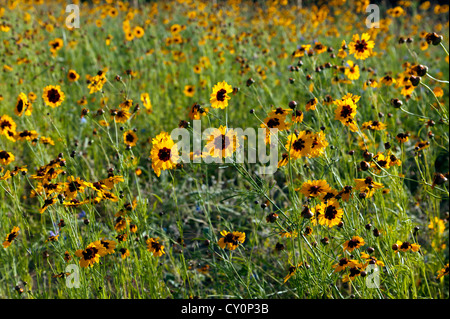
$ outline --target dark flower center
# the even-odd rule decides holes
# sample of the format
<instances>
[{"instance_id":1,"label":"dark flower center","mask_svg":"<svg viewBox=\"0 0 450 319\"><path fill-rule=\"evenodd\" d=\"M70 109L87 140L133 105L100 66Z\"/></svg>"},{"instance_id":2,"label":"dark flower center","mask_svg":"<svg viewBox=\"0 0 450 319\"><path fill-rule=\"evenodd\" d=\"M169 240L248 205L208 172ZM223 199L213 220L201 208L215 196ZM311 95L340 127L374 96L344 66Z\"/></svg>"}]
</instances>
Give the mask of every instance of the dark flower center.
<instances>
[{"instance_id":1,"label":"dark flower center","mask_svg":"<svg viewBox=\"0 0 450 319\"><path fill-rule=\"evenodd\" d=\"M345 107L344 105L341 111L341 117L345 119L346 118L350 116L353 110L349 105L345 105Z\"/></svg>"},{"instance_id":2,"label":"dark flower center","mask_svg":"<svg viewBox=\"0 0 450 319\"><path fill-rule=\"evenodd\" d=\"M71 182L69 186L69 191L73 193L74 192L78 191L81 186L81 184L75 181L73 182Z\"/></svg>"},{"instance_id":3,"label":"dark flower center","mask_svg":"<svg viewBox=\"0 0 450 319\"><path fill-rule=\"evenodd\" d=\"M7 240L8 242L12 242L12 240L13 240L17 237L17 233L15 232L13 232L9 234Z\"/></svg>"},{"instance_id":4,"label":"dark flower center","mask_svg":"<svg viewBox=\"0 0 450 319\"><path fill-rule=\"evenodd\" d=\"M342 258L341 260L340 258L339 264L340 266L344 266L344 265L348 264L348 259L346 258Z\"/></svg>"},{"instance_id":5,"label":"dark flower center","mask_svg":"<svg viewBox=\"0 0 450 319\"><path fill-rule=\"evenodd\" d=\"M357 40L355 46L355 50L361 53L364 53L365 50L367 50L367 45L368 45L365 40L360 40L362 41Z\"/></svg>"},{"instance_id":6,"label":"dark flower center","mask_svg":"<svg viewBox=\"0 0 450 319\"><path fill-rule=\"evenodd\" d=\"M105 241L102 240L101 243L107 250L109 247L109 243Z\"/></svg>"},{"instance_id":7,"label":"dark flower center","mask_svg":"<svg viewBox=\"0 0 450 319\"><path fill-rule=\"evenodd\" d=\"M326 207L324 216L325 216L326 219L333 220L337 214L337 212L336 208L332 205L327 207Z\"/></svg>"},{"instance_id":8,"label":"dark flower center","mask_svg":"<svg viewBox=\"0 0 450 319\"><path fill-rule=\"evenodd\" d=\"M305 141L301 139L299 139L295 141L292 146L293 146L294 150L299 152L303 150L305 147Z\"/></svg>"},{"instance_id":9,"label":"dark flower center","mask_svg":"<svg viewBox=\"0 0 450 319\"><path fill-rule=\"evenodd\" d=\"M223 150L227 148L230 144L230 140L228 136L222 134L222 135L219 136L215 138L214 143L215 148L217 149L221 149Z\"/></svg>"},{"instance_id":10,"label":"dark flower center","mask_svg":"<svg viewBox=\"0 0 450 319\"><path fill-rule=\"evenodd\" d=\"M1 121L0 123L0 127L3 131L6 128L11 128L12 126L10 122L5 120L3 121Z\"/></svg>"},{"instance_id":11,"label":"dark flower center","mask_svg":"<svg viewBox=\"0 0 450 319\"><path fill-rule=\"evenodd\" d=\"M4 159L5 160L9 159L10 155L9 156L8 152L4 151L0 151L0 159Z\"/></svg>"},{"instance_id":12,"label":"dark flower center","mask_svg":"<svg viewBox=\"0 0 450 319\"><path fill-rule=\"evenodd\" d=\"M217 92L216 97L216 99L221 102L223 102L225 100L225 96L227 92L225 89L221 89Z\"/></svg>"},{"instance_id":13,"label":"dark flower center","mask_svg":"<svg viewBox=\"0 0 450 319\"><path fill-rule=\"evenodd\" d=\"M84 251L82 252L84 260L89 260L94 258L98 251L98 249L94 247L90 248L88 248Z\"/></svg>"},{"instance_id":14,"label":"dark flower center","mask_svg":"<svg viewBox=\"0 0 450 319\"><path fill-rule=\"evenodd\" d=\"M280 107L281 108L277 108L274 113L277 114L281 115L284 114L284 110Z\"/></svg>"},{"instance_id":15,"label":"dark flower center","mask_svg":"<svg viewBox=\"0 0 450 319\"><path fill-rule=\"evenodd\" d=\"M134 136L131 134L127 134L126 137L126 141L129 142L134 142Z\"/></svg>"},{"instance_id":16,"label":"dark flower center","mask_svg":"<svg viewBox=\"0 0 450 319\"><path fill-rule=\"evenodd\" d=\"M406 249L410 248L411 244L409 242L405 242L399 247L402 249Z\"/></svg>"},{"instance_id":17,"label":"dark flower center","mask_svg":"<svg viewBox=\"0 0 450 319\"><path fill-rule=\"evenodd\" d=\"M360 243L358 239L353 240L353 239L349 241L348 246L348 247L353 248L357 247L359 243Z\"/></svg>"},{"instance_id":18,"label":"dark flower center","mask_svg":"<svg viewBox=\"0 0 450 319\"><path fill-rule=\"evenodd\" d=\"M280 122L278 118L274 118L270 119L267 123L267 126L270 128L274 128L279 126L280 124Z\"/></svg>"},{"instance_id":19,"label":"dark flower center","mask_svg":"<svg viewBox=\"0 0 450 319\"><path fill-rule=\"evenodd\" d=\"M59 94L58 90L51 88L47 93L47 97L50 103L55 103L59 102L60 98L60 92Z\"/></svg>"},{"instance_id":20,"label":"dark flower center","mask_svg":"<svg viewBox=\"0 0 450 319\"><path fill-rule=\"evenodd\" d=\"M370 185L373 183L373 179L369 176L370 177L366 177L366 179L364 181L365 184Z\"/></svg>"},{"instance_id":21,"label":"dark flower center","mask_svg":"<svg viewBox=\"0 0 450 319\"><path fill-rule=\"evenodd\" d=\"M165 147L161 149L160 149L158 154L158 158L163 161L165 162L170 160L171 154L171 150Z\"/></svg>"},{"instance_id":22,"label":"dark flower center","mask_svg":"<svg viewBox=\"0 0 450 319\"><path fill-rule=\"evenodd\" d=\"M22 112L23 108L23 101L21 98L18 102L17 106L17 110L20 114Z\"/></svg>"},{"instance_id":23,"label":"dark flower center","mask_svg":"<svg viewBox=\"0 0 450 319\"><path fill-rule=\"evenodd\" d=\"M386 160L382 160L377 162L379 166L380 165L382 167L386 167L387 163L387 161Z\"/></svg>"},{"instance_id":24,"label":"dark flower center","mask_svg":"<svg viewBox=\"0 0 450 319\"><path fill-rule=\"evenodd\" d=\"M350 273L349 275L350 277L354 277L360 274L362 272L357 268L355 267L350 269Z\"/></svg>"},{"instance_id":25,"label":"dark flower center","mask_svg":"<svg viewBox=\"0 0 450 319\"><path fill-rule=\"evenodd\" d=\"M151 247L156 251L154 252L159 252L161 249L162 244L161 246L161 244L154 241L153 241L151 245Z\"/></svg>"},{"instance_id":26,"label":"dark flower center","mask_svg":"<svg viewBox=\"0 0 450 319\"><path fill-rule=\"evenodd\" d=\"M311 187L310 186L309 193L313 194L317 194L320 191L321 187L316 185L315 185Z\"/></svg>"}]
</instances>

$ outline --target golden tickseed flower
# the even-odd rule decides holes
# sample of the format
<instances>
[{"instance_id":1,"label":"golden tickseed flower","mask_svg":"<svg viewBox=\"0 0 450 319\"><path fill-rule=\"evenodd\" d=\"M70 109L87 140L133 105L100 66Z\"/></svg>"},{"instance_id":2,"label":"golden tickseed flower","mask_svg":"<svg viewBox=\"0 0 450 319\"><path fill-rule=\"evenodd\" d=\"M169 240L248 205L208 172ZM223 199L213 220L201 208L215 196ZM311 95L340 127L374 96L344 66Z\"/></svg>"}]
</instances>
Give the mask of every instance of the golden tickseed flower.
<instances>
[{"instance_id":1,"label":"golden tickseed flower","mask_svg":"<svg viewBox=\"0 0 450 319\"><path fill-rule=\"evenodd\" d=\"M0 150L0 165L5 165L5 166L9 164L15 160L15 156L11 153L3 150Z\"/></svg>"},{"instance_id":2,"label":"golden tickseed flower","mask_svg":"<svg viewBox=\"0 0 450 319\"><path fill-rule=\"evenodd\" d=\"M228 129L224 126L220 126L219 128L214 130L208 138L207 140L206 149L208 154L215 158L226 158L231 157L236 150L240 146L238 137L233 129Z\"/></svg>"},{"instance_id":3,"label":"golden tickseed flower","mask_svg":"<svg viewBox=\"0 0 450 319\"><path fill-rule=\"evenodd\" d=\"M314 99L310 99L307 103L305 107L306 109L306 111L315 110L316 108L316 106L318 102L317 98L312 98Z\"/></svg>"},{"instance_id":4,"label":"golden tickseed flower","mask_svg":"<svg viewBox=\"0 0 450 319\"><path fill-rule=\"evenodd\" d=\"M379 173L381 170L382 169L389 169L391 166L390 157L385 155L381 153L377 153L374 157L373 155L373 162L371 162L371 168L372 168Z\"/></svg>"},{"instance_id":5,"label":"golden tickseed flower","mask_svg":"<svg viewBox=\"0 0 450 319\"><path fill-rule=\"evenodd\" d=\"M152 106L150 98L148 93L142 93L140 97L143 104L143 105L147 111L147 113L151 113L152 111Z\"/></svg>"},{"instance_id":6,"label":"golden tickseed flower","mask_svg":"<svg viewBox=\"0 0 450 319\"><path fill-rule=\"evenodd\" d=\"M202 117L200 116L205 116L208 114L209 110L208 108L204 108L199 105L198 103L194 103L190 108L189 110L189 114L188 115L191 120L198 120Z\"/></svg>"},{"instance_id":7,"label":"golden tickseed flower","mask_svg":"<svg viewBox=\"0 0 450 319\"><path fill-rule=\"evenodd\" d=\"M111 111L111 115L117 123L123 123L127 122L130 117L131 117L131 113L124 109L117 109L119 110L114 109L112 110Z\"/></svg>"},{"instance_id":8,"label":"golden tickseed flower","mask_svg":"<svg viewBox=\"0 0 450 319\"><path fill-rule=\"evenodd\" d=\"M347 185L337 194L338 198L339 196L343 201L348 202L351 196L352 196L352 192L353 188L352 186Z\"/></svg>"},{"instance_id":9,"label":"golden tickseed flower","mask_svg":"<svg viewBox=\"0 0 450 319\"><path fill-rule=\"evenodd\" d=\"M332 199L324 203L319 204L315 207L316 213L319 213L317 218L320 225L325 225L330 228L339 224L342 218L344 213L336 199Z\"/></svg>"},{"instance_id":10,"label":"golden tickseed flower","mask_svg":"<svg viewBox=\"0 0 450 319\"><path fill-rule=\"evenodd\" d=\"M128 249L126 248L121 248L119 251L121 255L121 257L123 260L130 256L130 253Z\"/></svg>"},{"instance_id":11,"label":"golden tickseed flower","mask_svg":"<svg viewBox=\"0 0 450 319\"><path fill-rule=\"evenodd\" d=\"M14 136L15 139L19 141L23 140L30 141L37 139L38 135L38 133L34 130L30 131L26 130L18 132L16 132L16 134Z\"/></svg>"},{"instance_id":12,"label":"golden tickseed flower","mask_svg":"<svg viewBox=\"0 0 450 319\"><path fill-rule=\"evenodd\" d=\"M136 26L133 30L133 35L137 38L141 38L143 37L145 33L143 28L139 26Z\"/></svg>"},{"instance_id":13,"label":"golden tickseed flower","mask_svg":"<svg viewBox=\"0 0 450 319\"><path fill-rule=\"evenodd\" d=\"M295 110L292 115L292 122L295 123L301 123L303 120L304 116L303 112L299 110Z\"/></svg>"},{"instance_id":14,"label":"golden tickseed flower","mask_svg":"<svg viewBox=\"0 0 450 319\"><path fill-rule=\"evenodd\" d=\"M271 115L264 119L264 123L260 125L263 128L274 129L278 129L280 132L289 128L290 124L285 122L286 116L284 115Z\"/></svg>"},{"instance_id":15,"label":"golden tickseed flower","mask_svg":"<svg viewBox=\"0 0 450 319\"><path fill-rule=\"evenodd\" d=\"M364 270L369 264L377 265L378 266L385 267L385 265L383 261L379 260L377 260L377 258L368 254L364 252L361 252L361 258L366 260L366 262L363 266Z\"/></svg>"},{"instance_id":16,"label":"golden tickseed flower","mask_svg":"<svg viewBox=\"0 0 450 319\"><path fill-rule=\"evenodd\" d=\"M69 81L72 82L74 82L78 80L80 76L79 75L75 70L70 69L68 72L67 76Z\"/></svg>"},{"instance_id":17,"label":"golden tickseed flower","mask_svg":"<svg viewBox=\"0 0 450 319\"><path fill-rule=\"evenodd\" d=\"M28 116L30 116L32 112L31 102L28 101L28 96L21 92L18 97L14 111L17 116L21 116L24 114Z\"/></svg>"},{"instance_id":18,"label":"golden tickseed flower","mask_svg":"<svg viewBox=\"0 0 450 319\"><path fill-rule=\"evenodd\" d=\"M65 94L62 91L59 85L54 86L50 85L44 88L44 91L42 96L46 105L51 107L54 108L59 106L63 102L65 98Z\"/></svg>"},{"instance_id":19,"label":"golden tickseed flower","mask_svg":"<svg viewBox=\"0 0 450 319\"><path fill-rule=\"evenodd\" d=\"M195 86L191 85L186 85L184 88L184 89L183 93L188 97L193 97L195 94Z\"/></svg>"},{"instance_id":20,"label":"golden tickseed flower","mask_svg":"<svg viewBox=\"0 0 450 319\"><path fill-rule=\"evenodd\" d=\"M312 180L314 181L307 180L309 181L303 183L302 186L299 191L307 197L317 197L323 194L325 194L331 190L331 188L326 181L327 180Z\"/></svg>"},{"instance_id":21,"label":"golden tickseed flower","mask_svg":"<svg viewBox=\"0 0 450 319\"><path fill-rule=\"evenodd\" d=\"M348 240L344 243L343 248L344 246L344 251L348 251L351 252L355 249L362 247L365 243L364 239L358 236L353 236L351 240Z\"/></svg>"},{"instance_id":22,"label":"golden tickseed flower","mask_svg":"<svg viewBox=\"0 0 450 319\"><path fill-rule=\"evenodd\" d=\"M72 259L72 257L68 251L65 251L64 255L64 259L67 263L68 262Z\"/></svg>"},{"instance_id":23,"label":"golden tickseed flower","mask_svg":"<svg viewBox=\"0 0 450 319\"><path fill-rule=\"evenodd\" d=\"M159 243L159 238L148 238L146 241L147 246L147 250L152 253L154 257L161 257L164 253L165 255L164 247L163 245Z\"/></svg>"},{"instance_id":24,"label":"golden tickseed flower","mask_svg":"<svg viewBox=\"0 0 450 319\"><path fill-rule=\"evenodd\" d=\"M131 147L136 146L136 145L138 138L136 134L133 130L129 130L125 132L124 133L123 135L124 143L127 145Z\"/></svg>"},{"instance_id":25,"label":"golden tickseed flower","mask_svg":"<svg viewBox=\"0 0 450 319\"><path fill-rule=\"evenodd\" d=\"M3 115L1 116L0 117L0 133L5 135L9 132L13 132L15 133L17 126L13 119L9 116L7 115Z\"/></svg>"},{"instance_id":26,"label":"golden tickseed flower","mask_svg":"<svg viewBox=\"0 0 450 319\"><path fill-rule=\"evenodd\" d=\"M88 80L89 82L88 87L90 90L90 94L100 91L103 87L107 80L106 79L105 72L101 71L99 71L99 73L93 77L89 77Z\"/></svg>"},{"instance_id":27,"label":"golden tickseed flower","mask_svg":"<svg viewBox=\"0 0 450 319\"><path fill-rule=\"evenodd\" d=\"M53 56L56 56L57 51L61 49L63 47L64 43L62 39L61 38L57 38L53 40L52 40L49 42L50 50Z\"/></svg>"},{"instance_id":28,"label":"golden tickseed flower","mask_svg":"<svg viewBox=\"0 0 450 319\"><path fill-rule=\"evenodd\" d=\"M115 253L114 252L115 246L116 248L117 243L114 241L103 239L98 242L104 249L104 255L111 254Z\"/></svg>"},{"instance_id":29,"label":"golden tickseed flower","mask_svg":"<svg viewBox=\"0 0 450 319\"><path fill-rule=\"evenodd\" d=\"M363 265L362 265L358 263L359 264L357 264L350 268L349 273L349 274L345 276L342 280L344 283L347 282L354 280L356 277L360 276L361 273L363 269Z\"/></svg>"},{"instance_id":30,"label":"golden tickseed flower","mask_svg":"<svg viewBox=\"0 0 450 319\"><path fill-rule=\"evenodd\" d=\"M223 249L227 248L231 250L235 250L239 245L239 243L243 244L246 236L244 232L236 232L238 231L233 232L229 232L225 230L224 230L219 233L223 236L218 242L218 245Z\"/></svg>"},{"instance_id":31,"label":"golden tickseed flower","mask_svg":"<svg viewBox=\"0 0 450 319\"><path fill-rule=\"evenodd\" d=\"M161 132L156 138L153 138L152 143L153 145L150 156L152 160L152 167L156 175L159 177L161 173L161 170L174 169L179 159L178 150L177 146L171 138L169 134L165 132Z\"/></svg>"},{"instance_id":32,"label":"golden tickseed flower","mask_svg":"<svg viewBox=\"0 0 450 319\"><path fill-rule=\"evenodd\" d=\"M397 241L395 245L393 245L393 248L398 248L393 250L397 253L399 251L406 252L410 250L414 252L418 252L421 246L417 244L412 244L408 242L405 242Z\"/></svg>"},{"instance_id":33,"label":"golden tickseed flower","mask_svg":"<svg viewBox=\"0 0 450 319\"><path fill-rule=\"evenodd\" d=\"M428 141L420 141L415 144L415 151L417 152L425 149L429 147L430 146L430 142Z\"/></svg>"},{"instance_id":34,"label":"golden tickseed flower","mask_svg":"<svg viewBox=\"0 0 450 319\"><path fill-rule=\"evenodd\" d=\"M403 8L399 6L396 6L398 7L388 9L386 12L393 17L399 17L405 14L405 12Z\"/></svg>"},{"instance_id":35,"label":"golden tickseed flower","mask_svg":"<svg viewBox=\"0 0 450 319\"><path fill-rule=\"evenodd\" d=\"M327 49L328 48L319 42L316 42L313 47L313 51L314 50L316 54L320 54L324 52L326 52Z\"/></svg>"},{"instance_id":36,"label":"golden tickseed flower","mask_svg":"<svg viewBox=\"0 0 450 319\"><path fill-rule=\"evenodd\" d=\"M400 133L398 134L397 134L396 138L400 143L404 143L408 141L409 139L410 134L408 133Z\"/></svg>"},{"instance_id":37,"label":"golden tickseed flower","mask_svg":"<svg viewBox=\"0 0 450 319\"><path fill-rule=\"evenodd\" d=\"M17 237L20 230L20 228L16 226L14 226L10 233L6 236L5 240L3 243L3 247L6 248L10 246L13 240Z\"/></svg>"},{"instance_id":38,"label":"golden tickseed flower","mask_svg":"<svg viewBox=\"0 0 450 319\"><path fill-rule=\"evenodd\" d=\"M367 33L362 33L361 37L357 34L353 35L352 40L349 44L349 54L353 54L356 59L359 59L364 60L369 57L373 54L372 49L373 49L375 45L374 41L370 40L370 35Z\"/></svg>"},{"instance_id":39,"label":"golden tickseed flower","mask_svg":"<svg viewBox=\"0 0 450 319\"><path fill-rule=\"evenodd\" d=\"M436 279L440 279L442 277L446 275L449 275L449 265L448 263L445 267L438 271L438 275L437 275Z\"/></svg>"},{"instance_id":40,"label":"golden tickseed flower","mask_svg":"<svg viewBox=\"0 0 450 319\"><path fill-rule=\"evenodd\" d=\"M369 198L373 195L376 189L380 189L384 187L381 183L374 182L372 177L369 176L364 179L355 179L356 187L357 191L364 192L368 195L365 197Z\"/></svg>"},{"instance_id":41,"label":"golden tickseed flower","mask_svg":"<svg viewBox=\"0 0 450 319\"><path fill-rule=\"evenodd\" d=\"M122 216L118 216L115 221L115 223L114 227L117 232L120 232L126 229L127 223L127 218L126 218Z\"/></svg>"},{"instance_id":42,"label":"golden tickseed flower","mask_svg":"<svg viewBox=\"0 0 450 319\"><path fill-rule=\"evenodd\" d=\"M349 80L358 80L360 76L360 72L359 67L358 65L354 64L354 62L350 60L347 61L348 67L349 68L345 68L344 74L348 77Z\"/></svg>"},{"instance_id":43,"label":"golden tickseed flower","mask_svg":"<svg viewBox=\"0 0 450 319\"><path fill-rule=\"evenodd\" d=\"M297 266L293 266L291 265L288 269L288 273L284 278L284 283L285 283L293 276L294 276L298 269L299 268L301 267L303 263L299 263Z\"/></svg>"},{"instance_id":44,"label":"golden tickseed flower","mask_svg":"<svg viewBox=\"0 0 450 319\"><path fill-rule=\"evenodd\" d=\"M339 272L344 270L348 267L352 268L359 264L357 260L350 260L346 258L341 258L338 263L332 266L334 268L335 268L334 272Z\"/></svg>"},{"instance_id":45,"label":"golden tickseed flower","mask_svg":"<svg viewBox=\"0 0 450 319\"><path fill-rule=\"evenodd\" d=\"M85 250L80 249L75 252L75 256L81 258L79 262L81 267L85 268L88 267L93 267L94 264L99 262L100 257L105 255L107 253L106 252L105 248L101 245L99 241L98 241L91 243L87 246Z\"/></svg>"},{"instance_id":46,"label":"golden tickseed flower","mask_svg":"<svg viewBox=\"0 0 450 319\"><path fill-rule=\"evenodd\" d=\"M374 130L378 131L386 129L387 125L381 122L377 121L367 121L369 122L364 122L362 125L362 130L368 129L370 130Z\"/></svg>"},{"instance_id":47,"label":"golden tickseed flower","mask_svg":"<svg viewBox=\"0 0 450 319\"><path fill-rule=\"evenodd\" d=\"M380 79L380 81L381 83L387 86L389 86L396 83L396 80L392 77L389 75L387 75Z\"/></svg>"},{"instance_id":48,"label":"golden tickseed flower","mask_svg":"<svg viewBox=\"0 0 450 319\"><path fill-rule=\"evenodd\" d=\"M296 159L307 156L310 152L312 143L311 136L304 131L302 131L297 135L294 133L290 134L287 139L288 142L285 146L290 153L291 158Z\"/></svg>"},{"instance_id":49,"label":"golden tickseed flower","mask_svg":"<svg viewBox=\"0 0 450 319\"><path fill-rule=\"evenodd\" d=\"M210 102L212 107L214 108L218 108L223 109L228 106L228 101L230 98L227 94L233 92L233 88L228 84L225 81L217 83L213 88L213 91L210 97Z\"/></svg>"}]
</instances>

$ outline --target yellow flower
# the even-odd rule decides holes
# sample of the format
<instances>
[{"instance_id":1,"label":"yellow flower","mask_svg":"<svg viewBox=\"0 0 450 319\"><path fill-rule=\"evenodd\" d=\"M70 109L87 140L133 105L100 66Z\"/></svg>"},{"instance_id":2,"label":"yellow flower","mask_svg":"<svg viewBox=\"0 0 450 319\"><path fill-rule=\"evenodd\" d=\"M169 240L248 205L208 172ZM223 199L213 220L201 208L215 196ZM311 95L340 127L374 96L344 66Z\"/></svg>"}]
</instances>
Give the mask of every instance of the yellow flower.
<instances>
[{"instance_id":1,"label":"yellow flower","mask_svg":"<svg viewBox=\"0 0 450 319\"><path fill-rule=\"evenodd\" d=\"M436 279L439 279L445 275L449 275L449 265L448 263L445 267L438 271L438 275L437 275Z\"/></svg>"},{"instance_id":2,"label":"yellow flower","mask_svg":"<svg viewBox=\"0 0 450 319\"><path fill-rule=\"evenodd\" d=\"M307 180L309 181L303 183L302 186L299 191L303 194L308 197L316 197L325 194L331 190L331 188L325 180L312 180L314 181Z\"/></svg>"},{"instance_id":3,"label":"yellow flower","mask_svg":"<svg viewBox=\"0 0 450 319\"><path fill-rule=\"evenodd\" d=\"M325 203L320 204L315 207L316 215L318 214L316 223L317 221L321 225L325 225L330 228L339 224L343 216L343 211L340 207L338 202L333 198Z\"/></svg>"},{"instance_id":4,"label":"yellow flower","mask_svg":"<svg viewBox=\"0 0 450 319\"><path fill-rule=\"evenodd\" d=\"M187 97L193 97L195 93L195 87L191 85L186 85L183 92Z\"/></svg>"},{"instance_id":5,"label":"yellow flower","mask_svg":"<svg viewBox=\"0 0 450 319\"><path fill-rule=\"evenodd\" d=\"M15 226L11 231L6 237L4 242L3 243L3 247L6 248L10 246L12 242L18 235L18 233L20 229L19 227Z\"/></svg>"},{"instance_id":6,"label":"yellow flower","mask_svg":"<svg viewBox=\"0 0 450 319\"><path fill-rule=\"evenodd\" d=\"M224 230L219 233L223 236L223 237L219 239L218 244L222 249L225 249L226 247L231 250L235 250L238 247L239 243L244 243L246 236L244 232L236 232L238 231L233 232L229 232L225 230Z\"/></svg>"},{"instance_id":7,"label":"yellow flower","mask_svg":"<svg viewBox=\"0 0 450 319\"><path fill-rule=\"evenodd\" d=\"M231 98L226 94L234 92L231 86L224 81L218 83L213 87L213 91L210 97L210 102L212 107L214 108L218 108L223 109L228 106L228 100Z\"/></svg>"},{"instance_id":8,"label":"yellow flower","mask_svg":"<svg viewBox=\"0 0 450 319\"><path fill-rule=\"evenodd\" d=\"M286 148L290 153L291 158L297 159L308 155L311 149L312 142L311 140L311 136L306 133L305 131L301 131L297 136L295 133L290 134L287 139L288 142L285 146Z\"/></svg>"},{"instance_id":9,"label":"yellow flower","mask_svg":"<svg viewBox=\"0 0 450 319\"><path fill-rule=\"evenodd\" d=\"M161 173L161 170L173 169L176 165L179 159L178 150L177 146L171 138L169 134L165 132L163 132L151 141L153 145L150 156L152 161L152 167L156 175L159 177Z\"/></svg>"},{"instance_id":10,"label":"yellow flower","mask_svg":"<svg viewBox=\"0 0 450 319\"><path fill-rule=\"evenodd\" d=\"M351 252L355 249L362 247L365 243L364 239L358 236L353 236L351 240L347 240L344 244L344 251L348 251Z\"/></svg>"},{"instance_id":11,"label":"yellow flower","mask_svg":"<svg viewBox=\"0 0 450 319\"><path fill-rule=\"evenodd\" d=\"M356 59L359 59L364 60L372 55L372 49L373 49L375 45L374 41L370 40L370 35L367 33L362 33L361 37L357 34L353 35L352 40L349 44L349 54L353 54Z\"/></svg>"},{"instance_id":12,"label":"yellow flower","mask_svg":"<svg viewBox=\"0 0 450 319\"><path fill-rule=\"evenodd\" d=\"M2 150L0 152L0 164L3 165L7 165L15 160L15 156L12 153Z\"/></svg>"},{"instance_id":13,"label":"yellow flower","mask_svg":"<svg viewBox=\"0 0 450 319\"><path fill-rule=\"evenodd\" d=\"M75 256L81 258L79 263L82 268L91 267L96 263L98 263L101 256L106 254L106 252L105 248L101 245L99 241L91 243L85 248L87 249L84 250L80 249L75 252Z\"/></svg>"},{"instance_id":14,"label":"yellow flower","mask_svg":"<svg viewBox=\"0 0 450 319\"><path fill-rule=\"evenodd\" d=\"M30 116L32 112L31 102L28 101L28 96L21 92L18 97L15 108L15 114L18 116L22 116L25 112L25 115Z\"/></svg>"},{"instance_id":15,"label":"yellow flower","mask_svg":"<svg viewBox=\"0 0 450 319\"><path fill-rule=\"evenodd\" d=\"M165 255L164 247L163 245L159 243L159 238L148 238L146 242L147 246L147 250L150 252L152 252L154 257L161 257L164 253Z\"/></svg>"},{"instance_id":16,"label":"yellow flower","mask_svg":"<svg viewBox=\"0 0 450 319\"><path fill-rule=\"evenodd\" d=\"M80 76L79 75L76 71L71 69L72 70L69 70L67 75L68 79L70 82L74 82L78 80Z\"/></svg>"},{"instance_id":17,"label":"yellow flower","mask_svg":"<svg viewBox=\"0 0 450 319\"><path fill-rule=\"evenodd\" d=\"M46 105L51 107L53 108L57 107L62 104L65 98L65 94L61 91L61 89L59 85L55 86L50 85L46 87L45 86L44 91L42 96Z\"/></svg>"},{"instance_id":18,"label":"yellow flower","mask_svg":"<svg viewBox=\"0 0 450 319\"><path fill-rule=\"evenodd\" d=\"M133 130L129 130L125 132L124 133L123 135L124 143L127 145L131 147L136 146L136 145L138 138L136 134Z\"/></svg>"},{"instance_id":19,"label":"yellow flower","mask_svg":"<svg viewBox=\"0 0 450 319\"><path fill-rule=\"evenodd\" d=\"M344 73L349 79L350 80L355 80L359 79L360 75L359 66L353 63L353 61L349 60L348 59L347 63L349 66L347 69L346 67Z\"/></svg>"},{"instance_id":20,"label":"yellow flower","mask_svg":"<svg viewBox=\"0 0 450 319\"><path fill-rule=\"evenodd\" d=\"M140 97L142 102L143 102L143 105L149 114L152 110L152 106L150 98L148 93L142 93Z\"/></svg>"},{"instance_id":21,"label":"yellow flower","mask_svg":"<svg viewBox=\"0 0 450 319\"><path fill-rule=\"evenodd\" d=\"M236 150L240 146L238 137L233 129L228 129L224 126L220 126L219 128L214 130L208 138L206 146L207 151L212 157L219 158L219 157L224 158L231 157Z\"/></svg>"}]
</instances>

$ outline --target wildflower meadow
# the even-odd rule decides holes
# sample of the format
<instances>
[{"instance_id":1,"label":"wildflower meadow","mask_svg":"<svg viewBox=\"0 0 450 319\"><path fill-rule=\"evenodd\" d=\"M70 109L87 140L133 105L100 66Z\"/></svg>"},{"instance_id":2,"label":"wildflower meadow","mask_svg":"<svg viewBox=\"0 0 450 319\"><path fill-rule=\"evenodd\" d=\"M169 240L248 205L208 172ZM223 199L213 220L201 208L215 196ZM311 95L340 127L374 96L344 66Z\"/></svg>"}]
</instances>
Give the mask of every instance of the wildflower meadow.
<instances>
[{"instance_id":1,"label":"wildflower meadow","mask_svg":"<svg viewBox=\"0 0 450 319\"><path fill-rule=\"evenodd\" d=\"M368 0L294 1L290 0L250 1L245 0L87 1L0 0L0 299L449 299L449 4L436 1L398 1L372 2Z\"/></svg>"}]
</instances>

